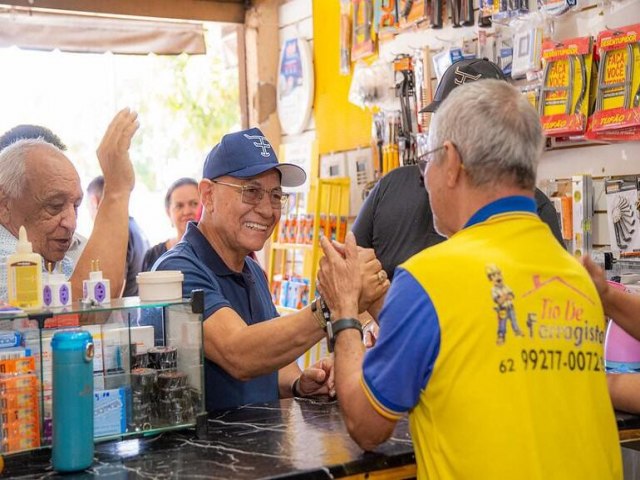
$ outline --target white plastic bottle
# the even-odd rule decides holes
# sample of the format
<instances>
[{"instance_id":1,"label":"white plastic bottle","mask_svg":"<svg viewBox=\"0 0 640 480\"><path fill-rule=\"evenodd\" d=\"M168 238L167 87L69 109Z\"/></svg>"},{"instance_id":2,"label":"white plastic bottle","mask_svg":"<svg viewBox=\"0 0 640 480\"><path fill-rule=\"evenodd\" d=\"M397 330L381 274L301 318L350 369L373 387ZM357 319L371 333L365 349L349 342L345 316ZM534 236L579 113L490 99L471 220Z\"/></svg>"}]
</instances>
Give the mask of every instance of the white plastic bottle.
<instances>
[{"instance_id":1,"label":"white plastic bottle","mask_svg":"<svg viewBox=\"0 0 640 480\"><path fill-rule=\"evenodd\" d=\"M43 302L42 277L42 257L38 253L34 253L32 249L32 244L28 241L25 227L21 226L19 230L19 235L16 252L7 257L7 279L9 303L17 307L27 310L32 310L42 308Z\"/></svg>"}]
</instances>

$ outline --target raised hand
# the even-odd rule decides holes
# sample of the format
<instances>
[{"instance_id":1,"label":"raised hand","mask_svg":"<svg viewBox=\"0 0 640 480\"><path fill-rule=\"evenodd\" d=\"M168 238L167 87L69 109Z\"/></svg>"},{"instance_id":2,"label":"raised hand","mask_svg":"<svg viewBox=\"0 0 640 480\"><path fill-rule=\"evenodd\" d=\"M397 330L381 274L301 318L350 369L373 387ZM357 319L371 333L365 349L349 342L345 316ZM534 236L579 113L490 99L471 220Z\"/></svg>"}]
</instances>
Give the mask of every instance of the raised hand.
<instances>
[{"instance_id":1,"label":"raised hand","mask_svg":"<svg viewBox=\"0 0 640 480\"><path fill-rule=\"evenodd\" d=\"M321 245L325 255L320 261L320 266L318 274L319 283L318 288L324 300L335 318L352 317L357 317L358 311L358 301L362 287L357 246L353 233L349 232L346 237L343 254L325 237L321 237Z\"/></svg>"},{"instance_id":2,"label":"raised hand","mask_svg":"<svg viewBox=\"0 0 640 480\"><path fill-rule=\"evenodd\" d=\"M139 126L137 119L137 113L125 107L117 113L109 125L96 152L105 181L104 194L117 193L130 193L135 185L135 176L129 153L132 139Z\"/></svg>"}]
</instances>

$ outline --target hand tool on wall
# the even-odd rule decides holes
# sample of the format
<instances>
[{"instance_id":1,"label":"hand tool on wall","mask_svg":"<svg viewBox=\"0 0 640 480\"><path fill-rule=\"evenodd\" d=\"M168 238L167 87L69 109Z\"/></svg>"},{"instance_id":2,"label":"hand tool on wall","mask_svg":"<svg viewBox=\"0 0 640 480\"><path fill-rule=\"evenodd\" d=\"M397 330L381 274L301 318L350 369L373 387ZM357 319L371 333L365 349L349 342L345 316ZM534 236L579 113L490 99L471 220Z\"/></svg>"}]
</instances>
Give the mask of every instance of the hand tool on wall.
<instances>
[{"instance_id":1,"label":"hand tool on wall","mask_svg":"<svg viewBox=\"0 0 640 480\"><path fill-rule=\"evenodd\" d=\"M404 2L401 1L401 4L400 17L406 21L409 17L409 15L413 6L413 0L404 0Z\"/></svg>"},{"instance_id":2,"label":"hand tool on wall","mask_svg":"<svg viewBox=\"0 0 640 480\"><path fill-rule=\"evenodd\" d=\"M364 41L368 43L371 41L372 14L372 0L363 0L364 6Z\"/></svg>"},{"instance_id":3,"label":"hand tool on wall","mask_svg":"<svg viewBox=\"0 0 640 480\"><path fill-rule=\"evenodd\" d=\"M455 28L461 27L461 0L447 0L450 7L451 12L451 16L452 26Z\"/></svg>"},{"instance_id":4,"label":"hand tool on wall","mask_svg":"<svg viewBox=\"0 0 640 480\"><path fill-rule=\"evenodd\" d=\"M375 169L378 175L381 175L383 171L383 156L384 134L384 123L385 121L383 112L378 112L373 115L372 130L373 143L375 143L376 165Z\"/></svg>"},{"instance_id":5,"label":"hand tool on wall","mask_svg":"<svg viewBox=\"0 0 640 480\"><path fill-rule=\"evenodd\" d=\"M417 131L416 90L414 70L411 57L407 55L399 55L394 62L394 69L396 77L396 95L399 99L401 108L400 127L398 134L399 155L403 166L415 163L415 135Z\"/></svg>"},{"instance_id":6,"label":"hand tool on wall","mask_svg":"<svg viewBox=\"0 0 640 480\"><path fill-rule=\"evenodd\" d=\"M430 23L432 28L442 28L443 24L442 11L442 0L428 0L429 13Z\"/></svg>"},{"instance_id":7,"label":"hand tool on wall","mask_svg":"<svg viewBox=\"0 0 640 480\"><path fill-rule=\"evenodd\" d=\"M612 213L612 220L614 227L616 242L620 249L626 249L628 243L632 240L632 236L635 231L635 220L632 207L627 198L623 196L619 196L616 200Z\"/></svg>"},{"instance_id":8,"label":"hand tool on wall","mask_svg":"<svg viewBox=\"0 0 640 480\"><path fill-rule=\"evenodd\" d=\"M350 71L350 61L351 39L351 27L350 8L351 4L350 0L340 0L340 66L339 70L341 75L349 75Z\"/></svg>"},{"instance_id":9,"label":"hand tool on wall","mask_svg":"<svg viewBox=\"0 0 640 480\"><path fill-rule=\"evenodd\" d=\"M474 17L473 0L462 0L461 13L461 21L464 26L474 26Z\"/></svg>"}]
</instances>

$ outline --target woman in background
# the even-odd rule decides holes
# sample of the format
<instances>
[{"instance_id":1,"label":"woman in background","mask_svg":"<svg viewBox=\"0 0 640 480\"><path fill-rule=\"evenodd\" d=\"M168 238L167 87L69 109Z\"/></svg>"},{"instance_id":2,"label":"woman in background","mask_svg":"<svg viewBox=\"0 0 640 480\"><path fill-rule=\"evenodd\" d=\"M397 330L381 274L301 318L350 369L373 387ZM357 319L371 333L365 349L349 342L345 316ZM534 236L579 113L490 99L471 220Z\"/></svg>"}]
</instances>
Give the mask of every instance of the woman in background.
<instances>
[{"instance_id":1,"label":"woman in background","mask_svg":"<svg viewBox=\"0 0 640 480\"><path fill-rule=\"evenodd\" d=\"M158 244L152 247L146 252L143 262L142 271L150 271L157 259L168 250L180 241L186 229L186 226L189 221L197 221L200 203L198 189L198 184L194 179L185 177L177 180L169 187L165 197L165 206L166 212L172 223L176 231L176 236Z\"/></svg>"}]
</instances>

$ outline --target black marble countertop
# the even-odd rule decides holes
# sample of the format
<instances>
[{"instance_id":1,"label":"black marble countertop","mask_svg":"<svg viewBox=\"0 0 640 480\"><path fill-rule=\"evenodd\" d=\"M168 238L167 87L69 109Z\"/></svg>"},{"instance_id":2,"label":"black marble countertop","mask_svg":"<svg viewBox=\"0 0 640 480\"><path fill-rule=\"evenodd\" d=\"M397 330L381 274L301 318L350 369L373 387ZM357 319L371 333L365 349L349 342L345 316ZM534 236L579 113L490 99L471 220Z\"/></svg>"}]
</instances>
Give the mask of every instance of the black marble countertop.
<instances>
[{"instance_id":1,"label":"black marble countertop","mask_svg":"<svg viewBox=\"0 0 640 480\"><path fill-rule=\"evenodd\" d=\"M335 478L415 464L407 420L399 421L392 438L372 452L364 452L350 439L341 419L337 402L327 402L299 399L286 399L273 403L249 405L232 410L208 415L206 432L198 437L194 429L176 430L153 436L97 443L93 466L86 471L73 474L60 475L53 471L50 462L50 448L6 456L2 477L24 479L45 478L88 479L100 476L111 479L164 479L175 478L186 479L205 478L214 479L301 478L320 479ZM620 430L640 428L640 417L616 411L616 419ZM625 459L625 473L630 460L640 473L640 441L623 444L631 460Z\"/></svg>"},{"instance_id":2,"label":"black marble countertop","mask_svg":"<svg viewBox=\"0 0 640 480\"><path fill-rule=\"evenodd\" d=\"M86 471L62 476L53 472L50 463L51 450L47 448L5 457L5 467L1 477L22 478L55 478L78 479L101 477L116 479L135 479L201 478L220 479L290 478L333 478L413 464L415 460L406 418L399 422L391 439L372 452L365 453L350 438L342 422L337 403L297 399L285 399L275 403L253 405L209 415L205 438L198 438L194 429L167 432L155 436L106 442L97 444L93 466Z\"/></svg>"},{"instance_id":3,"label":"black marble countertop","mask_svg":"<svg viewBox=\"0 0 640 480\"><path fill-rule=\"evenodd\" d=\"M640 416L620 411L616 411L616 418L618 430L629 430L640 429Z\"/></svg>"}]
</instances>

